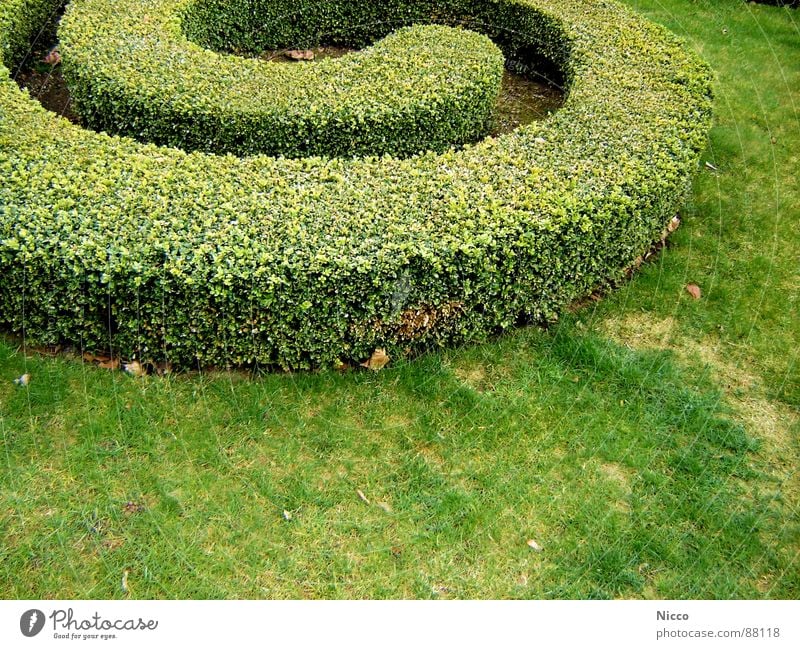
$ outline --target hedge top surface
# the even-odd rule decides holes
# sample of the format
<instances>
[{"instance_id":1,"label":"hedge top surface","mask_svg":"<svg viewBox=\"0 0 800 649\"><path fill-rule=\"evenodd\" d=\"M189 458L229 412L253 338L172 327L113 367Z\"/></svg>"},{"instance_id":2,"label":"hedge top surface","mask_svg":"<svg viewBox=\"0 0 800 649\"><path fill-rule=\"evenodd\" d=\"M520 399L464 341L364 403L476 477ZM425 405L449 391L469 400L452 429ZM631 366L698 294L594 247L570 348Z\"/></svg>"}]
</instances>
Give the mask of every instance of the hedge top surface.
<instances>
[{"instance_id":1,"label":"hedge top surface","mask_svg":"<svg viewBox=\"0 0 800 649\"><path fill-rule=\"evenodd\" d=\"M1 66L0 109L0 315L7 326L41 342L71 341L98 348L111 344L124 355L165 356L185 364L261 363L305 367L367 357L379 345L396 352L480 338L524 319L550 319L565 304L618 277L655 241L685 194L707 136L711 106L709 69L664 29L644 21L613 2L590 0L517 0L421 3L397 1L379 9L450 11L487 26L487 34L509 36L503 47L538 47L557 60L560 52L572 86L564 107L550 119L462 150L407 158L321 159L239 158L182 152L83 130L47 112L17 87ZM15 27L16 33L0 33L0 43L20 43L36 26L15 16L39 17L48 0L0 0L0 29Z\"/></svg>"},{"instance_id":2,"label":"hedge top surface","mask_svg":"<svg viewBox=\"0 0 800 649\"><path fill-rule=\"evenodd\" d=\"M285 154L297 156L313 153L329 155L400 153L407 155L425 149L425 138L438 150L485 135L502 78L503 55L486 36L440 25L419 25L399 29L365 50L311 64L286 65L214 52L189 41L182 26L197 0L77 0L69 6L59 28L61 52L77 109L92 126L155 142L214 152ZM327 128L350 135L337 147L314 141L314 131ZM471 128L451 124L450 112L479 122ZM425 137L411 138L413 130L423 131ZM182 142L181 127L188 132ZM367 131L379 131L374 138Z\"/></svg>"}]
</instances>

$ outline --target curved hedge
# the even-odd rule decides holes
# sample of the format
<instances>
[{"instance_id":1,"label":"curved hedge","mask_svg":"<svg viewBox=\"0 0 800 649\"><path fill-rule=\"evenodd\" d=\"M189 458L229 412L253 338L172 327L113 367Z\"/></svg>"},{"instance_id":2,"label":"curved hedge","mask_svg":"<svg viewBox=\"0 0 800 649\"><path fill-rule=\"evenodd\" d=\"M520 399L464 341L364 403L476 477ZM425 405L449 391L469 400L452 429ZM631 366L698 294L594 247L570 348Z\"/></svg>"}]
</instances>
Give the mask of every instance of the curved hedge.
<instances>
[{"instance_id":1,"label":"curved hedge","mask_svg":"<svg viewBox=\"0 0 800 649\"><path fill-rule=\"evenodd\" d=\"M327 59L312 64L284 65L220 54L199 47L183 36L183 23L192 21L196 0L82 0L71 3L59 29L60 48L74 106L88 127L182 149L245 155L259 153L300 157L309 155L350 156L373 154L409 155L428 149L437 151L480 139L490 132L505 61L499 49L484 35L443 26L419 25L398 30L368 49L337 59ZM218 15L207 17L218 25L235 13L235 2L220 4ZM271 40L280 20L261 28L250 24L250 29ZM243 15L253 21L253 11Z\"/></svg>"},{"instance_id":2,"label":"curved hedge","mask_svg":"<svg viewBox=\"0 0 800 649\"><path fill-rule=\"evenodd\" d=\"M35 16L47 0L0 0L0 41L3 45L0 91L0 314L1 324L42 344L67 342L104 350L110 343L123 355L195 365L262 363L301 368L367 357L380 346L392 354L478 339L521 322L553 319L562 306L619 277L660 235L687 192L709 129L711 72L673 36L608 0L438 1L436 10L422 2L379 3L386 12L410 7L452 24L464 17L501 45L508 57L535 51L560 64L571 84L567 102L552 118L460 150L401 159L386 156L351 159L239 157L183 152L80 129L39 106L8 77L11 53L36 27L20 17Z\"/></svg>"},{"instance_id":3,"label":"curved hedge","mask_svg":"<svg viewBox=\"0 0 800 649\"><path fill-rule=\"evenodd\" d=\"M754 0L755 2L782 7L796 8L800 8L800 0Z\"/></svg>"}]
</instances>

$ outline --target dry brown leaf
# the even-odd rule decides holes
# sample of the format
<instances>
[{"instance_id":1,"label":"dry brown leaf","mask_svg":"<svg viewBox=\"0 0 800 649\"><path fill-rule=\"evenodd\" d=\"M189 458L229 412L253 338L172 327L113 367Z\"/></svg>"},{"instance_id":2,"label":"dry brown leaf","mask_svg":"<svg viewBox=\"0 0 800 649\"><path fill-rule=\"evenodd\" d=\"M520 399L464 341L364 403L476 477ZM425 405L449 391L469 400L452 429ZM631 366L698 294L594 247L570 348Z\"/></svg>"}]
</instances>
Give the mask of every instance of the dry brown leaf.
<instances>
[{"instance_id":1,"label":"dry brown leaf","mask_svg":"<svg viewBox=\"0 0 800 649\"><path fill-rule=\"evenodd\" d=\"M43 58L43 63L55 66L61 63L61 56L57 49L53 49Z\"/></svg>"},{"instance_id":2,"label":"dry brown leaf","mask_svg":"<svg viewBox=\"0 0 800 649\"><path fill-rule=\"evenodd\" d=\"M695 284L688 284L684 289L691 295L693 299L698 300L702 297L702 293L700 287Z\"/></svg>"},{"instance_id":3,"label":"dry brown leaf","mask_svg":"<svg viewBox=\"0 0 800 649\"><path fill-rule=\"evenodd\" d=\"M90 363L106 363L114 360L112 356L107 355L103 354L100 355L88 352L83 352L82 357L83 361Z\"/></svg>"},{"instance_id":4,"label":"dry brown leaf","mask_svg":"<svg viewBox=\"0 0 800 649\"><path fill-rule=\"evenodd\" d=\"M145 510L144 505L131 501L127 501L123 506L123 513L128 514L134 514L139 513Z\"/></svg>"},{"instance_id":5,"label":"dry brown leaf","mask_svg":"<svg viewBox=\"0 0 800 649\"><path fill-rule=\"evenodd\" d=\"M300 61L301 60L313 60L315 56L313 50L289 50L286 52L286 56L291 59Z\"/></svg>"},{"instance_id":6,"label":"dry brown leaf","mask_svg":"<svg viewBox=\"0 0 800 649\"><path fill-rule=\"evenodd\" d=\"M130 374L135 377L141 377L145 375L146 371L143 365L138 361L133 361L124 365L124 369L126 373Z\"/></svg>"},{"instance_id":7,"label":"dry brown leaf","mask_svg":"<svg viewBox=\"0 0 800 649\"><path fill-rule=\"evenodd\" d=\"M357 489L356 492L360 499L367 504L371 504L369 500L363 492L359 489Z\"/></svg>"},{"instance_id":8,"label":"dry brown leaf","mask_svg":"<svg viewBox=\"0 0 800 649\"><path fill-rule=\"evenodd\" d=\"M671 220L666 227L662 233L661 240L661 246L665 245L667 240L669 236L673 233L680 227L681 223L680 217L676 214ZM654 253L652 248L644 257L645 260Z\"/></svg>"},{"instance_id":9,"label":"dry brown leaf","mask_svg":"<svg viewBox=\"0 0 800 649\"><path fill-rule=\"evenodd\" d=\"M117 371L120 367L120 359L111 359L106 361L98 363L98 367L104 369L112 370Z\"/></svg>"},{"instance_id":10,"label":"dry brown leaf","mask_svg":"<svg viewBox=\"0 0 800 649\"><path fill-rule=\"evenodd\" d=\"M172 364L169 362L159 362L154 365L155 371L158 376L166 376L172 374L173 370Z\"/></svg>"},{"instance_id":11,"label":"dry brown leaf","mask_svg":"<svg viewBox=\"0 0 800 649\"><path fill-rule=\"evenodd\" d=\"M543 551L543 548L533 539L528 539L526 543L532 549L537 552L539 552Z\"/></svg>"},{"instance_id":12,"label":"dry brown leaf","mask_svg":"<svg viewBox=\"0 0 800 649\"><path fill-rule=\"evenodd\" d=\"M37 353L45 356L54 357L58 355L61 351L61 347L58 345L54 346L41 347L35 346L29 346L28 349Z\"/></svg>"},{"instance_id":13,"label":"dry brown leaf","mask_svg":"<svg viewBox=\"0 0 800 649\"><path fill-rule=\"evenodd\" d=\"M380 348L375 350L369 360L361 364L361 366L376 371L380 370L386 366L390 362L390 358L385 349Z\"/></svg>"}]
</instances>

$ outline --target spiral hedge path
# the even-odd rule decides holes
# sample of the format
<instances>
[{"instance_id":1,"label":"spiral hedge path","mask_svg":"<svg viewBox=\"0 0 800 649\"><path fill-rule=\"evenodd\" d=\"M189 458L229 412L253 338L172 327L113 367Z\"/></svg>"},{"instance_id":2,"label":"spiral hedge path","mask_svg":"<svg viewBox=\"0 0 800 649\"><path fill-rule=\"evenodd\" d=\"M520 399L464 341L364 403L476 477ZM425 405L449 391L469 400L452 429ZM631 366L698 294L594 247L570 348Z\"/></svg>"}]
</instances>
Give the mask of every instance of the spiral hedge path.
<instances>
[{"instance_id":1,"label":"spiral hedge path","mask_svg":"<svg viewBox=\"0 0 800 649\"><path fill-rule=\"evenodd\" d=\"M543 56L562 70L570 92L562 109L548 119L467 147L406 157L388 156L283 158L192 153L80 128L43 109L13 82L12 75L37 30L59 0L0 0L0 324L41 344L69 343L95 350L112 348L123 356L190 365L260 364L304 368L366 358L379 346L394 354L480 339L524 321L552 320L563 306L620 277L659 236L687 193L711 120L711 71L673 35L611 2L600 0L485 0L293 3L290 9L304 20L283 21L279 45L292 43L291 25L317 37L336 33L342 42L371 43L402 26L429 22L466 27L490 37L511 61ZM269 26L287 14L287 7L271 0L182 2L181 29L197 43L219 48L254 37L253 14ZM155 6L160 0L126 0L125 5ZM75 8L104 4L99 0L74 0Z\"/></svg>"},{"instance_id":2,"label":"spiral hedge path","mask_svg":"<svg viewBox=\"0 0 800 649\"><path fill-rule=\"evenodd\" d=\"M283 65L215 53L188 40L182 27L197 21L192 12L197 0L126 1L84 0L72 4L59 29L61 51L75 107L89 127L184 149L241 155L259 153L300 157L307 155L351 156L369 154L408 155L429 149L439 151L483 138L490 130L503 72L503 54L488 38L474 32L437 25L418 25L397 30L364 51L312 64ZM260 12L245 15L256 24L248 26L274 49L303 41L281 41L280 26L296 14L264 23ZM237 1L220 5L224 15L236 15ZM220 17L209 19L219 26Z\"/></svg>"}]
</instances>

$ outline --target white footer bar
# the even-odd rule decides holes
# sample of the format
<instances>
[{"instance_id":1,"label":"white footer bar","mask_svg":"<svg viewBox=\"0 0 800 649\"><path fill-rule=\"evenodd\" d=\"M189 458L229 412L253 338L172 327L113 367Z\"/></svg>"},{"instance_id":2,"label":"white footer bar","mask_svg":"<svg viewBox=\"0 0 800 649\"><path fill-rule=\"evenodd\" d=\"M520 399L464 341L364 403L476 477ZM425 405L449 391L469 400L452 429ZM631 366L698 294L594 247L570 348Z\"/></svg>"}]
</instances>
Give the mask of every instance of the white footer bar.
<instances>
[{"instance_id":1,"label":"white footer bar","mask_svg":"<svg viewBox=\"0 0 800 649\"><path fill-rule=\"evenodd\" d=\"M800 647L800 601L598 601L510 601L506 602L450 601L358 601L0 601L0 648L105 646L120 649L130 647L151 649L211 645L234 649L254 647L297 647L367 649L402 647L471 648L491 649L509 647L611 647L615 649L651 647Z\"/></svg>"}]
</instances>

